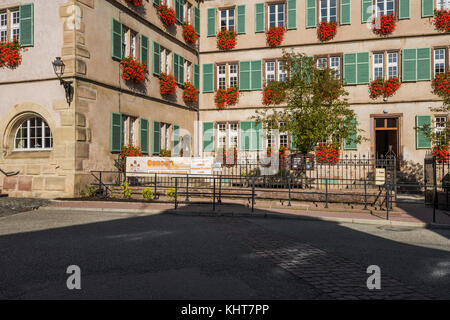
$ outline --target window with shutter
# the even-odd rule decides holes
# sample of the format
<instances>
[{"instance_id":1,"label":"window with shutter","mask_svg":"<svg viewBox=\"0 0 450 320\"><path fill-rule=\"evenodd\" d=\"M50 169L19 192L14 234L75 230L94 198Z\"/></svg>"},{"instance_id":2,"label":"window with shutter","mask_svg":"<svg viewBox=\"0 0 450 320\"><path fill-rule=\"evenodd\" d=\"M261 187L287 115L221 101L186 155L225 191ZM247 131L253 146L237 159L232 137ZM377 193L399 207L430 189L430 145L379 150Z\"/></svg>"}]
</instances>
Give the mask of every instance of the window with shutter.
<instances>
[{"instance_id":1,"label":"window with shutter","mask_svg":"<svg viewBox=\"0 0 450 320\"><path fill-rule=\"evenodd\" d=\"M431 148L431 140L428 134L431 129L432 122L431 116L427 115L421 115L423 116L418 115L417 117L416 115L416 149L426 149Z\"/></svg>"},{"instance_id":2,"label":"window with shutter","mask_svg":"<svg viewBox=\"0 0 450 320\"><path fill-rule=\"evenodd\" d=\"M152 152L155 156L156 155L160 154L161 144L161 126L160 122L156 121L153 121L153 129Z\"/></svg>"},{"instance_id":3,"label":"window with shutter","mask_svg":"<svg viewBox=\"0 0 450 320\"><path fill-rule=\"evenodd\" d=\"M434 13L434 1L436 0L422 0L422 17L433 17Z\"/></svg>"},{"instance_id":4,"label":"window with shutter","mask_svg":"<svg viewBox=\"0 0 450 320\"><path fill-rule=\"evenodd\" d=\"M373 0L361 0L361 11L362 23L366 23L371 21L369 20L372 19L373 11Z\"/></svg>"},{"instance_id":5,"label":"window with shutter","mask_svg":"<svg viewBox=\"0 0 450 320\"><path fill-rule=\"evenodd\" d=\"M350 54L344 54L344 80L345 84L351 85L352 84L357 84L357 75L356 55L357 54L354 53Z\"/></svg>"},{"instance_id":6,"label":"window with shutter","mask_svg":"<svg viewBox=\"0 0 450 320\"><path fill-rule=\"evenodd\" d=\"M248 61L241 61L239 64L239 90L242 91L250 90L251 86L250 79L251 78L250 71L250 62Z\"/></svg>"},{"instance_id":7,"label":"window with shutter","mask_svg":"<svg viewBox=\"0 0 450 320\"><path fill-rule=\"evenodd\" d=\"M212 122L203 122L203 140L202 138L203 144L203 151L206 152L213 152L214 150L214 123Z\"/></svg>"},{"instance_id":8,"label":"window with shutter","mask_svg":"<svg viewBox=\"0 0 450 320\"><path fill-rule=\"evenodd\" d=\"M347 25L351 24L351 0L341 0L340 7L340 24L343 25Z\"/></svg>"},{"instance_id":9,"label":"window with shutter","mask_svg":"<svg viewBox=\"0 0 450 320\"><path fill-rule=\"evenodd\" d=\"M263 3L256 3L255 6L255 33L261 32L265 32L265 4Z\"/></svg>"},{"instance_id":10,"label":"window with shutter","mask_svg":"<svg viewBox=\"0 0 450 320\"><path fill-rule=\"evenodd\" d=\"M357 56L357 83L360 84L367 84L369 83L370 71L369 73L370 68L369 63L369 54L368 52L364 52L362 53L358 53Z\"/></svg>"},{"instance_id":11,"label":"window with shutter","mask_svg":"<svg viewBox=\"0 0 450 320\"><path fill-rule=\"evenodd\" d=\"M203 68L203 93L214 92L214 65L212 64L204 64L202 70Z\"/></svg>"},{"instance_id":12,"label":"window with shutter","mask_svg":"<svg viewBox=\"0 0 450 320\"><path fill-rule=\"evenodd\" d=\"M200 87L200 69L199 65L195 64L194 65L194 84L197 89L201 88Z\"/></svg>"},{"instance_id":13,"label":"window with shutter","mask_svg":"<svg viewBox=\"0 0 450 320\"><path fill-rule=\"evenodd\" d=\"M176 156L178 156L180 152L180 127L177 125L173 125L173 133L172 131L173 137L173 154Z\"/></svg>"},{"instance_id":14,"label":"window with shutter","mask_svg":"<svg viewBox=\"0 0 450 320\"><path fill-rule=\"evenodd\" d=\"M237 8L237 34L245 34L246 32L246 27L245 23L246 23L245 15L246 11L245 9L245 5L238 5Z\"/></svg>"},{"instance_id":15,"label":"window with shutter","mask_svg":"<svg viewBox=\"0 0 450 320\"><path fill-rule=\"evenodd\" d=\"M20 18L19 23L20 24L19 31L19 38L21 46L25 47L34 45L34 7L33 2L29 4L20 5L19 10L19 14Z\"/></svg>"},{"instance_id":16,"label":"window with shutter","mask_svg":"<svg viewBox=\"0 0 450 320\"><path fill-rule=\"evenodd\" d=\"M113 152L121 152L122 142L122 115L119 113L111 113L111 117L110 136L110 151Z\"/></svg>"},{"instance_id":17,"label":"window with shutter","mask_svg":"<svg viewBox=\"0 0 450 320\"><path fill-rule=\"evenodd\" d=\"M251 90L261 90L262 88L262 63L261 59L256 61L251 61Z\"/></svg>"},{"instance_id":18,"label":"window with shutter","mask_svg":"<svg viewBox=\"0 0 450 320\"><path fill-rule=\"evenodd\" d=\"M316 18L317 14L316 9L316 0L306 0L306 28L315 28L316 26Z\"/></svg>"},{"instance_id":19,"label":"window with shutter","mask_svg":"<svg viewBox=\"0 0 450 320\"><path fill-rule=\"evenodd\" d=\"M351 121L351 125L354 132L354 134L353 134L348 138L344 140L344 150L357 150L357 145L356 141L357 137L357 121L356 119L352 119Z\"/></svg>"},{"instance_id":20,"label":"window with shutter","mask_svg":"<svg viewBox=\"0 0 450 320\"><path fill-rule=\"evenodd\" d=\"M208 37L212 36L216 36L216 9L214 8L208 8L207 11L207 35Z\"/></svg>"},{"instance_id":21,"label":"window with shutter","mask_svg":"<svg viewBox=\"0 0 450 320\"><path fill-rule=\"evenodd\" d=\"M185 61L183 57L182 56L178 56L178 69L179 67L178 76L178 83L183 86L185 77L184 73Z\"/></svg>"},{"instance_id":22,"label":"window with shutter","mask_svg":"<svg viewBox=\"0 0 450 320\"><path fill-rule=\"evenodd\" d=\"M418 49L403 49L402 54L402 82L410 82L426 80L431 80L431 48L420 48Z\"/></svg>"},{"instance_id":23,"label":"window with shutter","mask_svg":"<svg viewBox=\"0 0 450 320\"><path fill-rule=\"evenodd\" d=\"M297 27L297 20L296 13L297 5L297 0L287 0L287 29L296 29Z\"/></svg>"},{"instance_id":24,"label":"window with shutter","mask_svg":"<svg viewBox=\"0 0 450 320\"><path fill-rule=\"evenodd\" d=\"M200 11L198 7L194 7L194 27L197 33L200 34Z\"/></svg>"},{"instance_id":25,"label":"window with shutter","mask_svg":"<svg viewBox=\"0 0 450 320\"><path fill-rule=\"evenodd\" d=\"M179 60L180 56L177 54L173 53L173 66L172 70L173 70L174 77L177 83L179 83Z\"/></svg>"},{"instance_id":26,"label":"window with shutter","mask_svg":"<svg viewBox=\"0 0 450 320\"><path fill-rule=\"evenodd\" d=\"M248 121L241 121L240 124L240 150L243 151L248 151L250 150L251 142L251 132L252 122Z\"/></svg>"},{"instance_id":27,"label":"window with shutter","mask_svg":"<svg viewBox=\"0 0 450 320\"><path fill-rule=\"evenodd\" d=\"M121 60L122 58L122 24L118 21L114 19L112 19L112 24L111 28L112 36L111 43L112 41L112 57L115 59Z\"/></svg>"},{"instance_id":28,"label":"window with shutter","mask_svg":"<svg viewBox=\"0 0 450 320\"><path fill-rule=\"evenodd\" d=\"M153 74L158 75L159 77L161 70L160 72L161 62L160 45L157 43L153 41Z\"/></svg>"},{"instance_id":29,"label":"window with shutter","mask_svg":"<svg viewBox=\"0 0 450 320\"><path fill-rule=\"evenodd\" d=\"M149 127L149 123L147 119L143 118L141 118L140 121L140 143L141 149L143 154L148 154L149 152L148 145L149 147L149 137L148 133Z\"/></svg>"},{"instance_id":30,"label":"window with shutter","mask_svg":"<svg viewBox=\"0 0 450 320\"><path fill-rule=\"evenodd\" d=\"M398 15L399 19L409 19L410 17L410 0L399 0L399 13Z\"/></svg>"},{"instance_id":31,"label":"window with shutter","mask_svg":"<svg viewBox=\"0 0 450 320\"><path fill-rule=\"evenodd\" d=\"M431 49L429 48L420 48L418 49L417 50L417 81L427 80L431 80Z\"/></svg>"},{"instance_id":32,"label":"window with shutter","mask_svg":"<svg viewBox=\"0 0 450 320\"><path fill-rule=\"evenodd\" d=\"M140 49L141 47L140 53L140 57L141 63L146 63L144 64L148 65L148 49L149 41L147 37L143 35L141 35L140 38Z\"/></svg>"}]
</instances>

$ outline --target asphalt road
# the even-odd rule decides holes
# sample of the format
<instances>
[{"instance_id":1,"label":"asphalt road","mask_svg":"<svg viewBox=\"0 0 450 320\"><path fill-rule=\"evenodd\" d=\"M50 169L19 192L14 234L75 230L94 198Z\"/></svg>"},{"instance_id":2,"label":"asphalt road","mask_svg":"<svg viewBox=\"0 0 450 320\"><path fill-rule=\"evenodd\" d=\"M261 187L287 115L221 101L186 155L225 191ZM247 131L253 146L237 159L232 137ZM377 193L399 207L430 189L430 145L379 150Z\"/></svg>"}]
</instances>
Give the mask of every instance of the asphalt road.
<instances>
[{"instance_id":1,"label":"asphalt road","mask_svg":"<svg viewBox=\"0 0 450 320\"><path fill-rule=\"evenodd\" d=\"M0 298L5 299L185 299L412 299L420 298L450 299L450 230L387 230L376 226L293 220L254 218L199 217L164 214L156 215L144 215L112 213L48 211L40 210L17 214L0 218ZM368 290L366 284L367 276L366 270L369 265L378 265L381 271L381 290ZM81 268L81 290L68 290L66 268L75 264Z\"/></svg>"}]
</instances>

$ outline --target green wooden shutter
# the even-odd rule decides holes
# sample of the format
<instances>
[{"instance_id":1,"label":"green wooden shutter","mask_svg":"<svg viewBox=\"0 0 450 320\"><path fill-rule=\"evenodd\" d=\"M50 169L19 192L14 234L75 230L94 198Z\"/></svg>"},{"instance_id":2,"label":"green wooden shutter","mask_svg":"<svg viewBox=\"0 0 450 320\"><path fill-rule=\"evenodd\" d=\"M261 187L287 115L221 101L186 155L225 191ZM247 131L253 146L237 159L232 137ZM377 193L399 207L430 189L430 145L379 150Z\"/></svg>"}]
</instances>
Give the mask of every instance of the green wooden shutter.
<instances>
[{"instance_id":1,"label":"green wooden shutter","mask_svg":"<svg viewBox=\"0 0 450 320\"><path fill-rule=\"evenodd\" d=\"M370 22L368 21L372 18L373 12L373 6L372 8L373 3L371 2L374 0L361 0L361 4L362 12L361 10L362 23L363 23Z\"/></svg>"},{"instance_id":2,"label":"green wooden shutter","mask_svg":"<svg viewBox=\"0 0 450 320\"><path fill-rule=\"evenodd\" d=\"M369 58L369 54L368 52L365 52L361 53L357 53L357 83L360 84L367 84L369 83L370 73Z\"/></svg>"},{"instance_id":3,"label":"green wooden shutter","mask_svg":"<svg viewBox=\"0 0 450 320\"><path fill-rule=\"evenodd\" d=\"M248 121L241 121L240 124L240 150L243 151L249 151L250 149L251 144L251 140L252 122Z\"/></svg>"},{"instance_id":4,"label":"green wooden shutter","mask_svg":"<svg viewBox=\"0 0 450 320\"><path fill-rule=\"evenodd\" d=\"M340 24L343 25L347 25L351 24L351 0L341 0L340 5Z\"/></svg>"},{"instance_id":5,"label":"green wooden shutter","mask_svg":"<svg viewBox=\"0 0 450 320\"><path fill-rule=\"evenodd\" d=\"M257 150L262 150L262 133L261 135L262 127L262 123L260 122L252 122L253 135L252 136L252 150L256 151Z\"/></svg>"},{"instance_id":6,"label":"green wooden shutter","mask_svg":"<svg viewBox=\"0 0 450 320\"><path fill-rule=\"evenodd\" d=\"M431 49L429 48L420 48L418 49L417 50L417 81L426 80L431 80Z\"/></svg>"},{"instance_id":7,"label":"green wooden shutter","mask_svg":"<svg viewBox=\"0 0 450 320\"><path fill-rule=\"evenodd\" d=\"M122 24L118 21L114 19L112 19L112 24L111 28L112 36L111 40L112 44L112 58L120 60L122 59Z\"/></svg>"},{"instance_id":8,"label":"green wooden shutter","mask_svg":"<svg viewBox=\"0 0 450 320\"><path fill-rule=\"evenodd\" d=\"M256 61L251 61L251 90L261 90L262 88L262 63L261 59Z\"/></svg>"},{"instance_id":9,"label":"green wooden shutter","mask_svg":"<svg viewBox=\"0 0 450 320\"><path fill-rule=\"evenodd\" d=\"M344 80L345 84L349 84L349 85L358 83L357 82L357 76L356 78L357 73L356 60L356 55L357 54L354 53L350 54L344 54Z\"/></svg>"},{"instance_id":10,"label":"green wooden shutter","mask_svg":"<svg viewBox=\"0 0 450 320\"><path fill-rule=\"evenodd\" d=\"M153 135L152 152L155 156L156 155L160 154L161 143L161 139L160 130L161 130L160 125L161 127L160 122L156 121L153 121Z\"/></svg>"},{"instance_id":11,"label":"green wooden shutter","mask_svg":"<svg viewBox=\"0 0 450 320\"><path fill-rule=\"evenodd\" d=\"M200 11L198 7L194 6L194 27L197 33L200 34Z\"/></svg>"},{"instance_id":12,"label":"green wooden shutter","mask_svg":"<svg viewBox=\"0 0 450 320\"><path fill-rule=\"evenodd\" d=\"M255 31L256 33L261 32L265 32L265 4L263 3L256 3L255 6Z\"/></svg>"},{"instance_id":13,"label":"green wooden shutter","mask_svg":"<svg viewBox=\"0 0 450 320\"><path fill-rule=\"evenodd\" d=\"M239 64L239 90L241 91L250 90L251 88L251 81L250 83L251 76L251 72L250 61L241 61Z\"/></svg>"},{"instance_id":14,"label":"green wooden shutter","mask_svg":"<svg viewBox=\"0 0 450 320\"><path fill-rule=\"evenodd\" d=\"M237 8L237 34L245 34L246 32L246 21L245 17L246 11L245 5L238 5Z\"/></svg>"},{"instance_id":15,"label":"green wooden shutter","mask_svg":"<svg viewBox=\"0 0 450 320\"><path fill-rule=\"evenodd\" d=\"M140 118L140 146L143 154L148 154L149 152L149 132L148 134L149 128L149 122L148 120L144 118Z\"/></svg>"},{"instance_id":16,"label":"green wooden shutter","mask_svg":"<svg viewBox=\"0 0 450 320\"><path fill-rule=\"evenodd\" d=\"M353 134L348 138L344 140L344 150L357 150L357 145L356 141L357 137L357 121L356 119L352 119L351 121L351 125L356 133Z\"/></svg>"},{"instance_id":17,"label":"green wooden shutter","mask_svg":"<svg viewBox=\"0 0 450 320\"><path fill-rule=\"evenodd\" d=\"M214 64L203 64L203 93L214 92Z\"/></svg>"},{"instance_id":18,"label":"green wooden shutter","mask_svg":"<svg viewBox=\"0 0 450 320\"><path fill-rule=\"evenodd\" d=\"M180 57L175 53L173 53L173 59L172 64L173 62L173 66L172 68L174 77L176 82L179 83L178 75L179 71L178 58Z\"/></svg>"},{"instance_id":19,"label":"green wooden shutter","mask_svg":"<svg viewBox=\"0 0 450 320\"><path fill-rule=\"evenodd\" d=\"M199 65L195 64L194 65L193 71L194 75L194 79L193 77L194 83L194 87L195 85L198 90L200 86L200 69Z\"/></svg>"},{"instance_id":20,"label":"green wooden shutter","mask_svg":"<svg viewBox=\"0 0 450 320\"><path fill-rule=\"evenodd\" d=\"M207 11L207 36L216 36L216 9L214 8L208 8Z\"/></svg>"},{"instance_id":21,"label":"green wooden shutter","mask_svg":"<svg viewBox=\"0 0 450 320\"><path fill-rule=\"evenodd\" d=\"M422 17L433 17L434 15L434 1L436 0L422 0Z\"/></svg>"},{"instance_id":22,"label":"green wooden shutter","mask_svg":"<svg viewBox=\"0 0 450 320\"><path fill-rule=\"evenodd\" d=\"M153 0L153 3L158 6L160 5L160 0Z\"/></svg>"},{"instance_id":23,"label":"green wooden shutter","mask_svg":"<svg viewBox=\"0 0 450 320\"><path fill-rule=\"evenodd\" d=\"M140 57L141 63L145 63L148 67L148 62L149 52L148 50L149 40L146 36L142 35L140 37Z\"/></svg>"},{"instance_id":24,"label":"green wooden shutter","mask_svg":"<svg viewBox=\"0 0 450 320\"><path fill-rule=\"evenodd\" d=\"M110 151L113 152L121 152L122 142L122 116L120 113L116 113L112 112L111 115L110 136Z\"/></svg>"},{"instance_id":25,"label":"green wooden shutter","mask_svg":"<svg viewBox=\"0 0 450 320\"><path fill-rule=\"evenodd\" d=\"M427 133L431 128L432 121L430 115L421 116L417 115L419 116L416 116L416 149L426 149L431 148L431 140Z\"/></svg>"},{"instance_id":26,"label":"green wooden shutter","mask_svg":"<svg viewBox=\"0 0 450 320\"><path fill-rule=\"evenodd\" d=\"M184 61L185 61L183 57L182 56L178 56L178 60L179 72L178 71L179 82L177 82L181 85L184 84Z\"/></svg>"},{"instance_id":27,"label":"green wooden shutter","mask_svg":"<svg viewBox=\"0 0 450 320\"><path fill-rule=\"evenodd\" d=\"M297 21L296 6L297 0L287 0L287 29L296 29L297 27Z\"/></svg>"},{"instance_id":28,"label":"green wooden shutter","mask_svg":"<svg viewBox=\"0 0 450 320\"><path fill-rule=\"evenodd\" d=\"M173 133L172 131L173 137L173 154L177 156L179 155L180 149L180 127L177 125L173 125Z\"/></svg>"},{"instance_id":29,"label":"green wooden shutter","mask_svg":"<svg viewBox=\"0 0 450 320\"><path fill-rule=\"evenodd\" d=\"M409 19L410 17L410 0L399 0L399 19Z\"/></svg>"},{"instance_id":30,"label":"green wooden shutter","mask_svg":"<svg viewBox=\"0 0 450 320\"><path fill-rule=\"evenodd\" d=\"M213 152L214 150L214 122L203 122L203 152Z\"/></svg>"},{"instance_id":31,"label":"green wooden shutter","mask_svg":"<svg viewBox=\"0 0 450 320\"><path fill-rule=\"evenodd\" d=\"M177 19L182 25L184 22L184 0L178 0L178 9L177 11L178 15L178 19Z\"/></svg>"},{"instance_id":32,"label":"green wooden shutter","mask_svg":"<svg viewBox=\"0 0 450 320\"><path fill-rule=\"evenodd\" d=\"M403 49L402 52L402 82L406 82L415 81L417 80L417 50L415 49Z\"/></svg>"},{"instance_id":33,"label":"green wooden shutter","mask_svg":"<svg viewBox=\"0 0 450 320\"><path fill-rule=\"evenodd\" d=\"M34 6L32 2L28 4L20 5L19 8L20 25L19 28L19 38L21 46L25 47L34 45Z\"/></svg>"},{"instance_id":34,"label":"green wooden shutter","mask_svg":"<svg viewBox=\"0 0 450 320\"><path fill-rule=\"evenodd\" d=\"M290 150L294 150L293 151L297 150L297 145L296 140L294 134L291 134L290 137Z\"/></svg>"},{"instance_id":35,"label":"green wooden shutter","mask_svg":"<svg viewBox=\"0 0 450 320\"><path fill-rule=\"evenodd\" d=\"M316 26L316 0L306 0L306 28L315 28Z\"/></svg>"},{"instance_id":36,"label":"green wooden shutter","mask_svg":"<svg viewBox=\"0 0 450 320\"><path fill-rule=\"evenodd\" d=\"M157 43L153 41L153 74L160 76L160 68L161 64L160 57L160 45Z\"/></svg>"}]
</instances>

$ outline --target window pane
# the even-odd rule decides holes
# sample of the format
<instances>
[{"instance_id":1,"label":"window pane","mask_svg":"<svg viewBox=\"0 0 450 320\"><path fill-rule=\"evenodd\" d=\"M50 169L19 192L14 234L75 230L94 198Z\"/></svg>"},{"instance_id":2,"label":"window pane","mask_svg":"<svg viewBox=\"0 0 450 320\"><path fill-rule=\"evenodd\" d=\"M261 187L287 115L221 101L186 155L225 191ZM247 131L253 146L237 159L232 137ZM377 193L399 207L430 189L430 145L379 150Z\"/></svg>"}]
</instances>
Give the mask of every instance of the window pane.
<instances>
[{"instance_id":1,"label":"window pane","mask_svg":"<svg viewBox=\"0 0 450 320\"><path fill-rule=\"evenodd\" d=\"M397 126L397 119L395 118L388 118L387 121L387 127L390 128L396 128Z\"/></svg>"},{"instance_id":2,"label":"window pane","mask_svg":"<svg viewBox=\"0 0 450 320\"><path fill-rule=\"evenodd\" d=\"M377 118L375 119L376 123L376 127L379 128L384 128L385 126L384 121L385 123L384 119L385 120L384 118Z\"/></svg>"}]
</instances>

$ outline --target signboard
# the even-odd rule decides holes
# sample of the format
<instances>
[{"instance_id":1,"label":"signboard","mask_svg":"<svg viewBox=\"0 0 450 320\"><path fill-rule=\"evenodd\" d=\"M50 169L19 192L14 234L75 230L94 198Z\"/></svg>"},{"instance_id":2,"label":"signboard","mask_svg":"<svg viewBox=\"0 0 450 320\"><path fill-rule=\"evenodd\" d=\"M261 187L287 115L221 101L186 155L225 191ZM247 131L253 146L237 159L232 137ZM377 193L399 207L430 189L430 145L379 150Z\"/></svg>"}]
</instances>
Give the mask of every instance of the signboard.
<instances>
[{"instance_id":1,"label":"signboard","mask_svg":"<svg viewBox=\"0 0 450 320\"><path fill-rule=\"evenodd\" d=\"M376 168L375 177L375 184L378 185L384 185L385 183L386 176L385 175L385 168Z\"/></svg>"},{"instance_id":2,"label":"signboard","mask_svg":"<svg viewBox=\"0 0 450 320\"><path fill-rule=\"evenodd\" d=\"M212 174L213 158L199 158L177 157L127 157L126 164L126 171L128 176L135 176L158 173L169 174Z\"/></svg>"}]
</instances>

